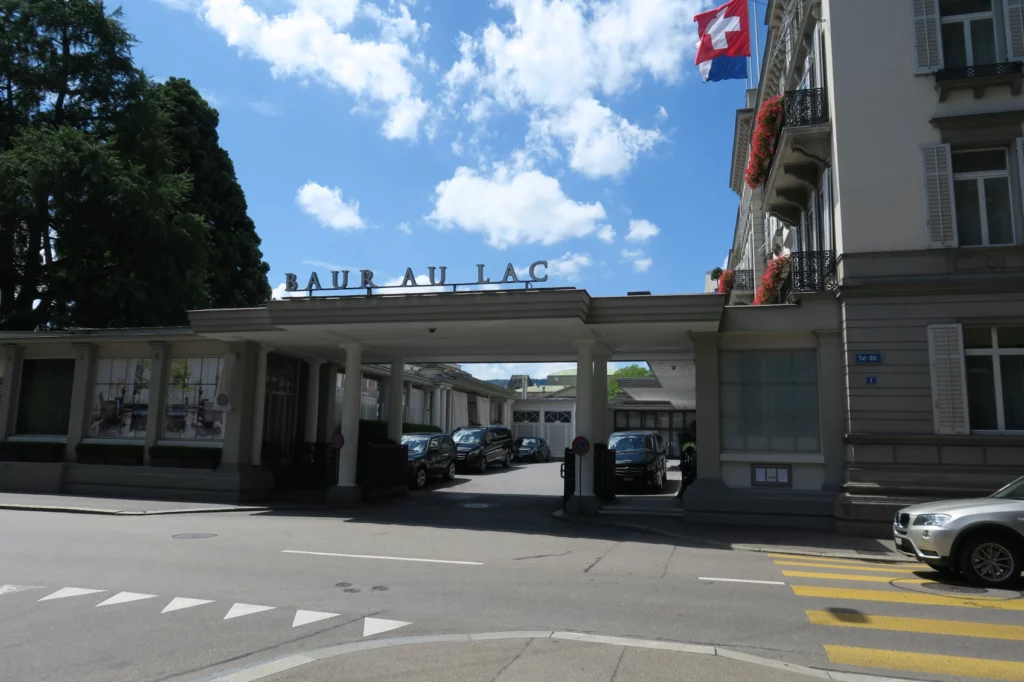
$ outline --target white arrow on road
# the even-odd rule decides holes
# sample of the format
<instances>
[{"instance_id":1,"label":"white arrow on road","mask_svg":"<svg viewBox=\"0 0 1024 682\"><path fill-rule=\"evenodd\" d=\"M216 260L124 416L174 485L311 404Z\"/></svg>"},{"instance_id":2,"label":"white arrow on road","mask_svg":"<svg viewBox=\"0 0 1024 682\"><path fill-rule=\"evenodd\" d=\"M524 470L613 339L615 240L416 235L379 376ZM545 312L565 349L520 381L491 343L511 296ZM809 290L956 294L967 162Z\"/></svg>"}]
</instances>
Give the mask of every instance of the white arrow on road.
<instances>
[{"instance_id":1,"label":"white arrow on road","mask_svg":"<svg viewBox=\"0 0 1024 682\"><path fill-rule=\"evenodd\" d=\"M367 637L400 628L408 625L412 623L394 620L381 619L366 617L364 621L363 637Z\"/></svg>"},{"instance_id":2,"label":"white arrow on road","mask_svg":"<svg viewBox=\"0 0 1024 682\"><path fill-rule=\"evenodd\" d=\"M70 587L65 587L47 596L40 599L39 601L58 599L104 592L106 590Z\"/></svg>"},{"instance_id":3,"label":"white arrow on road","mask_svg":"<svg viewBox=\"0 0 1024 682\"><path fill-rule=\"evenodd\" d=\"M274 609L275 607L239 603L235 603L224 618L226 620L257 613Z\"/></svg>"},{"instance_id":4,"label":"white arrow on road","mask_svg":"<svg viewBox=\"0 0 1024 682\"><path fill-rule=\"evenodd\" d=\"M175 597L160 613L165 613L210 603L213 603L214 600Z\"/></svg>"},{"instance_id":5,"label":"white arrow on road","mask_svg":"<svg viewBox=\"0 0 1024 682\"><path fill-rule=\"evenodd\" d=\"M17 585L11 584L0 585L0 595L8 594L36 589L40 589L44 586Z\"/></svg>"},{"instance_id":6,"label":"white arrow on road","mask_svg":"<svg viewBox=\"0 0 1024 682\"><path fill-rule=\"evenodd\" d=\"M335 617L341 614L303 610L297 610L292 624L292 628Z\"/></svg>"},{"instance_id":7,"label":"white arrow on road","mask_svg":"<svg viewBox=\"0 0 1024 682\"><path fill-rule=\"evenodd\" d=\"M127 603L156 597L158 595L127 592L120 592L97 605L97 607Z\"/></svg>"}]
</instances>

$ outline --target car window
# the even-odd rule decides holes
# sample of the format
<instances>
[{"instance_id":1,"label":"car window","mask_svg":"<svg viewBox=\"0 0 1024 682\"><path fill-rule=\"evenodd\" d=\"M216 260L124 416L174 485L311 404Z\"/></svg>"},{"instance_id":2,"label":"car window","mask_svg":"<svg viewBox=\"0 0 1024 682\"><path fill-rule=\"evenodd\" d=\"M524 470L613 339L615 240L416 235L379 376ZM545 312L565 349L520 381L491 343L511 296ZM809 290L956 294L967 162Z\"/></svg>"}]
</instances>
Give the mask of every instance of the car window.
<instances>
[{"instance_id":1,"label":"car window","mask_svg":"<svg viewBox=\"0 0 1024 682\"><path fill-rule=\"evenodd\" d=\"M1024 476L1011 483L993 494L993 497L998 498L1024 501Z\"/></svg>"},{"instance_id":2,"label":"car window","mask_svg":"<svg viewBox=\"0 0 1024 682\"><path fill-rule=\"evenodd\" d=\"M464 429L454 433L454 442L466 444L479 444L483 438L483 431L480 429Z\"/></svg>"},{"instance_id":3,"label":"car window","mask_svg":"<svg viewBox=\"0 0 1024 682\"><path fill-rule=\"evenodd\" d=\"M642 436L634 434L613 434L608 445L609 449L614 449L618 452L636 451L643 450L644 445L644 441Z\"/></svg>"},{"instance_id":4,"label":"car window","mask_svg":"<svg viewBox=\"0 0 1024 682\"><path fill-rule=\"evenodd\" d=\"M408 446L409 452L416 453L424 452L427 449L429 438L424 436L416 435L403 435L401 441L402 444Z\"/></svg>"}]
</instances>

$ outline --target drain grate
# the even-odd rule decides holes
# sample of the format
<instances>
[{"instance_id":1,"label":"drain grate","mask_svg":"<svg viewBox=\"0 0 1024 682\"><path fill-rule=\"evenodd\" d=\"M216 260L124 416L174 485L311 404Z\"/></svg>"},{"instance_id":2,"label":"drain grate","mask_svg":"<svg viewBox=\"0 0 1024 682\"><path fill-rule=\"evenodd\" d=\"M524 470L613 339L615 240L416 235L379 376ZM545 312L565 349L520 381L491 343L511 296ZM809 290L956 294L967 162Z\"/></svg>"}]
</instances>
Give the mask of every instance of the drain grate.
<instances>
[{"instance_id":1,"label":"drain grate","mask_svg":"<svg viewBox=\"0 0 1024 682\"><path fill-rule=\"evenodd\" d=\"M183 534L178 534L171 536L175 539L205 539L210 538L217 537L217 534L207 533L185 533Z\"/></svg>"},{"instance_id":2,"label":"drain grate","mask_svg":"<svg viewBox=\"0 0 1024 682\"><path fill-rule=\"evenodd\" d=\"M923 586L927 589L942 592L957 594L968 594L975 595L988 594L988 590L984 588L954 584L938 583L925 583Z\"/></svg>"}]
</instances>

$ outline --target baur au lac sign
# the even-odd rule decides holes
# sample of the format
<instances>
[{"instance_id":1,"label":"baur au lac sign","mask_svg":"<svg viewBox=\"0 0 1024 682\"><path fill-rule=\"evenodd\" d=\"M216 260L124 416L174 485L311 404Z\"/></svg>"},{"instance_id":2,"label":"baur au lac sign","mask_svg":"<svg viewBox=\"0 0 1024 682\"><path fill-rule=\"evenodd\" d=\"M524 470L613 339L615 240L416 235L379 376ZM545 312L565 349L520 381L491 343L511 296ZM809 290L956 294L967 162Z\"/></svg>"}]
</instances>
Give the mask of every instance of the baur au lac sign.
<instances>
[{"instance_id":1,"label":"baur au lac sign","mask_svg":"<svg viewBox=\"0 0 1024 682\"><path fill-rule=\"evenodd\" d=\"M427 267L429 284L419 284L411 267L407 268L402 283L393 286L381 287L373 282L374 274L372 270L359 270L358 277L350 277L350 270L331 270L325 284L316 271L312 271L305 286L300 288L296 273L286 273L285 289L289 292L305 291L309 292L365 289L369 290L385 288L408 288L413 289L423 286L467 286L493 284L539 283L547 281L548 261L535 261L528 267L528 279L520 279L512 263L508 263L500 280L493 281L485 273L485 265L477 264L477 281L446 283L447 266Z\"/></svg>"}]
</instances>

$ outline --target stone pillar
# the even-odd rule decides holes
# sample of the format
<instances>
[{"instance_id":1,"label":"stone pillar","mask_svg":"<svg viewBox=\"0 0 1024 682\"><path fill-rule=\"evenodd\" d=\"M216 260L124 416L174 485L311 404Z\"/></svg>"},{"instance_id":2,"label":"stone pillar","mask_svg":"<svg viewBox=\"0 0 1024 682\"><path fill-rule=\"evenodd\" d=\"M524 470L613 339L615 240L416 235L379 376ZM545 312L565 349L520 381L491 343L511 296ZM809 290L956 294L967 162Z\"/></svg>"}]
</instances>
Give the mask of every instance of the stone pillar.
<instances>
[{"instance_id":1,"label":"stone pillar","mask_svg":"<svg viewBox=\"0 0 1024 682\"><path fill-rule=\"evenodd\" d=\"M594 369L592 391L593 398L592 413L592 442L607 444L610 433L608 426L608 404L607 393L608 377L607 373L608 355L603 353L595 353L593 365Z\"/></svg>"},{"instance_id":2,"label":"stone pillar","mask_svg":"<svg viewBox=\"0 0 1024 682\"><path fill-rule=\"evenodd\" d=\"M340 366L337 362L325 362L319 369L319 402L317 406L318 423L317 442L324 443L329 443L337 430L338 425L337 412L337 384Z\"/></svg>"},{"instance_id":3,"label":"stone pillar","mask_svg":"<svg viewBox=\"0 0 1024 682\"><path fill-rule=\"evenodd\" d=\"M250 445L250 456L249 463L256 466L261 464L261 459L264 428L267 366L267 358L272 349L265 346L260 346L257 358L255 375L254 396L254 408L251 421L252 427Z\"/></svg>"},{"instance_id":4,"label":"stone pillar","mask_svg":"<svg viewBox=\"0 0 1024 682\"><path fill-rule=\"evenodd\" d=\"M91 344L73 344L75 355L74 373L71 397L70 412L66 444L66 457L70 460L75 460L76 446L83 438L89 420L90 404L89 399L94 381L95 370L96 348Z\"/></svg>"},{"instance_id":5,"label":"stone pillar","mask_svg":"<svg viewBox=\"0 0 1024 682\"><path fill-rule=\"evenodd\" d=\"M438 386L431 389L430 396L430 423L436 427L443 428L441 421L441 390Z\"/></svg>"},{"instance_id":6,"label":"stone pillar","mask_svg":"<svg viewBox=\"0 0 1024 682\"><path fill-rule=\"evenodd\" d=\"M402 429L404 418L404 375L405 367L404 358L394 356L391 360L391 373L388 381L390 401L388 412L388 438L396 443L401 441Z\"/></svg>"},{"instance_id":7,"label":"stone pillar","mask_svg":"<svg viewBox=\"0 0 1024 682\"><path fill-rule=\"evenodd\" d=\"M321 370L324 360L317 359L308 361L307 387L305 413L304 438L305 443L316 443L318 439L318 426Z\"/></svg>"},{"instance_id":8,"label":"stone pillar","mask_svg":"<svg viewBox=\"0 0 1024 682\"><path fill-rule=\"evenodd\" d=\"M333 500L353 500L359 497L356 481L360 410L361 404L362 356L362 348L360 344L343 345L346 352L345 371L345 383L342 402L341 432L345 441L339 453L337 486L329 491L329 498Z\"/></svg>"},{"instance_id":9,"label":"stone pillar","mask_svg":"<svg viewBox=\"0 0 1024 682\"><path fill-rule=\"evenodd\" d=\"M838 490L843 482L845 459L845 449L843 441L845 426L844 404L845 386L843 367L844 360L840 332L818 331L818 386L820 446L824 458L825 476L823 488Z\"/></svg>"},{"instance_id":10,"label":"stone pillar","mask_svg":"<svg viewBox=\"0 0 1024 682\"><path fill-rule=\"evenodd\" d=\"M170 361L170 345L163 342L152 342L150 346L150 381L145 440L144 464L148 466L150 462L150 450L162 436L166 407L167 387L169 379ZM229 392L233 389L237 376L243 369L237 360L234 365L236 377L232 377ZM226 432L221 462L228 461L228 435ZM241 397L233 391L229 393L233 402Z\"/></svg>"},{"instance_id":11,"label":"stone pillar","mask_svg":"<svg viewBox=\"0 0 1024 682\"><path fill-rule=\"evenodd\" d=\"M249 465L250 460L252 431L252 414L256 400L255 389L256 385L254 368L259 354L259 346L251 342L232 343L225 355L226 386L230 402L230 411L225 414L226 423L222 449L222 467L230 466ZM166 388L169 377L170 359L170 349L166 348L161 352L156 349L157 344L153 344L153 386L159 381L163 383L157 404L151 388L147 435L147 445L152 432L153 444L160 438L166 397ZM159 405L162 414L153 416L154 404ZM158 375L158 351L162 357Z\"/></svg>"},{"instance_id":12,"label":"stone pillar","mask_svg":"<svg viewBox=\"0 0 1024 682\"><path fill-rule=\"evenodd\" d=\"M0 442L15 434L16 426L15 422L17 402L20 391L20 380L24 347L13 345L0 346L0 364L2 364L3 378L2 396L0 394Z\"/></svg>"},{"instance_id":13,"label":"stone pillar","mask_svg":"<svg viewBox=\"0 0 1024 682\"><path fill-rule=\"evenodd\" d=\"M450 387L446 386L441 386L439 389L441 394L440 401L440 427L444 433L450 433L450 429L448 425L448 415L449 413L448 404L450 397Z\"/></svg>"},{"instance_id":14,"label":"stone pillar","mask_svg":"<svg viewBox=\"0 0 1024 682\"><path fill-rule=\"evenodd\" d=\"M695 348L695 370L697 421L697 479L702 482L717 481L721 479L720 452L720 387L717 336L715 333L691 333Z\"/></svg>"},{"instance_id":15,"label":"stone pillar","mask_svg":"<svg viewBox=\"0 0 1024 682\"><path fill-rule=\"evenodd\" d=\"M513 401L510 400L505 402L505 408L504 425L511 427L513 419L512 408Z\"/></svg>"},{"instance_id":16,"label":"stone pillar","mask_svg":"<svg viewBox=\"0 0 1024 682\"><path fill-rule=\"evenodd\" d=\"M576 342L577 349L576 426L575 431L576 437L583 436L594 443L593 421L594 413L594 371L593 364L594 342L591 338ZM577 459L576 476L576 493L570 501L572 511L578 513L596 513L600 505L595 493L594 481L595 471L593 446L591 452Z\"/></svg>"}]
</instances>

